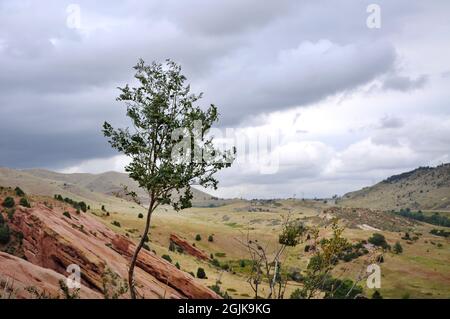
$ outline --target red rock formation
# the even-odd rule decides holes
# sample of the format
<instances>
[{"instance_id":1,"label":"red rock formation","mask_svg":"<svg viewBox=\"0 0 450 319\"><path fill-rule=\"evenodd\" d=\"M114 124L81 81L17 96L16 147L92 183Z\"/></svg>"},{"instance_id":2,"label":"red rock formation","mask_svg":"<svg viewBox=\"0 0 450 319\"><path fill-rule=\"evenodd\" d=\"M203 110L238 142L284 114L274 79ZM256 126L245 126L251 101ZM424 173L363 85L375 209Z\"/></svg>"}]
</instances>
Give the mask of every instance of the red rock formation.
<instances>
[{"instance_id":1,"label":"red rock formation","mask_svg":"<svg viewBox=\"0 0 450 319\"><path fill-rule=\"evenodd\" d=\"M108 269L126 280L127 276L127 270L131 254L136 246L125 237L117 235L98 220L86 213L77 214L75 210L70 209L71 218L64 216L62 208L57 207L50 209L43 204L35 203L31 209L18 206L13 218L9 223L11 230L23 233L23 249L26 259L33 264L66 275L67 265L76 264L80 266L81 270L82 283L91 290L99 293L103 291L104 274ZM139 295L145 298L220 298L216 294L188 274L179 270L168 262L143 249L139 256L135 273L136 288ZM0 269L0 276L4 270Z\"/></svg>"},{"instance_id":2,"label":"red rock formation","mask_svg":"<svg viewBox=\"0 0 450 319\"><path fill-rule=\"evenodd\" d=\"M182 248L184 252L197 258L202 260L206 260L206 261L210 260L209 256L204 252L197 248L193 246L188 242L175 234L171 234L170 237L170 242L171 242L178 246Z\"/></svg>"},{"instance_id":3,"label":"red rock formation","mask_svg":"<svg viewBox=\"0 0 450 319\"><path fill-rule=\"evenodd\" d=\"M27 288L31 287L38 288L38 292L53 298L63 298L59 282L61 280L65 281L67 278L51 269L46 269L19 258L6 253L0 252L0 292L5 294L4 298L36 298L37 296L32 294ZM79 298L103 298L102 294L96 292L85 286L81 286ZM7 289L4 288L6 284Z\"/></svg>"}]
</instances>

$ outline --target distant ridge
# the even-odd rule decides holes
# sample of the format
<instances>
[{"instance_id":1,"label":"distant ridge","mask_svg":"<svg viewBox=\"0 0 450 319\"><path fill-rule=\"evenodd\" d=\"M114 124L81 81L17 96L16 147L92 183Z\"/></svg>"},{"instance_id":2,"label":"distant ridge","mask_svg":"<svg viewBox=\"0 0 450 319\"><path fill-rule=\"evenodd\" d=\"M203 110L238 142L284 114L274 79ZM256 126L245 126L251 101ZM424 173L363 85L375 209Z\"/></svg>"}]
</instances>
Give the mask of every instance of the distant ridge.
<instances>
[{"instance_id":1,"label":"distant ridge","mask_svg":"<svg viewBox=\"0 0 450 319\"><path fill-rule=\"evenodd\" d=\"M137 183L130 179L127 174L112 171L99 174L81 173L66 174L42 169L34 169L18 170L7 168L0 168L0 186L20 187L28 193L46 196L53 196L57 194L80 201L84 201L89 204L98 206L103 204L125 212L137 207L136 203L131 203L124 193L123 186L127 187L129 191L133 191L137 194L140 201L144 204L148 201L146 194L143 190L138 187ZM193 188L193 206L207 206L218 205L223 201L197 189Z\"/></svg>"},{"instance_id":2,"label":"distant ridge","mask_svg":"<svg viewBox=\"0 0 450 319\"><path fill-rule=\"evenodd\" d=\"M339 202L340 205L375 209L392 210L403 208L409 208L415 210L437 210L450 211L450 162L436 167L420 167L411 171L391 176L381 182L370 187L366 187L360 190L345 194Z\"/></svg>"}]
</instances>

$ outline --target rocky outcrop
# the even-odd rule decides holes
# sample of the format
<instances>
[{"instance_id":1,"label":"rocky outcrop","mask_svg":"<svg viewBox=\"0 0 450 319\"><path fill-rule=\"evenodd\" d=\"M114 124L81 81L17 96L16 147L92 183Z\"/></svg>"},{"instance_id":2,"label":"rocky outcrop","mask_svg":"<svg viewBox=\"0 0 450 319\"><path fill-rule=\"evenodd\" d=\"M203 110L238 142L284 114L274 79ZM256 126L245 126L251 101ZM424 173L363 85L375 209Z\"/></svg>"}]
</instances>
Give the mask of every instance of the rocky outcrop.
<instances>
[{"instance_id":1,"label":"rocky outcrop","mask_svg":"<svg viewBox=\"0 0 450 319\"><path fill-rule=\"evenodd\" d=\"M9 254L0 252L0 292L1 298L43 298L44 296L48 298L64 298L61 288L60 281L66 282L66 277L52 270L35 265L23 259L13 256ZM79 297L92 299L95 298L102 298L103 295L83 285L80 289Z\"/></svg>"},{"instance_id":2,"label":"rocky outcrop","mask_svg":"<svg viewBox=\"0 0 450 319\"><path fill-rule=\"evenodd\" d=\"M28 262L46 269L50 269L60 274L67 275L66 270L69 265L75 264L81 267L81 281L84 286L97 293L102 294L104 288L105 274L112 273L126 282L128 267L131 255L135 248L134 244L126 238L118 235L108 228L100 221L86 213L77 213L74 209L55 206L50 208L40 203L34 203L32 208L26 208L18 206L12 219L8 222L10 227L14 232L23 234L22 245L24 255ZM135 273L136 288L139 295L145 298L219 298L216 294L188 274L179 270L168 262L146 250L142 250L139 256ZM62 214L65 210L70 212L70 218ZM4 269L0 269L0 275ZM128 297L127 293L122 297Z\"/></svg>"},{"instance_id":3,"label":"rocky outcrop","mask_svg":"<svg viewBox=\"0 0 450 319\"><path fill-rule=\"evenodd\" d=\"M199 259L207 261L210 260L209 256L204 252L197 248L193 246L188 242L175 234L171 234L170 237L170 242L179 247L186 253Z\"/></svg>"}]
</instances>

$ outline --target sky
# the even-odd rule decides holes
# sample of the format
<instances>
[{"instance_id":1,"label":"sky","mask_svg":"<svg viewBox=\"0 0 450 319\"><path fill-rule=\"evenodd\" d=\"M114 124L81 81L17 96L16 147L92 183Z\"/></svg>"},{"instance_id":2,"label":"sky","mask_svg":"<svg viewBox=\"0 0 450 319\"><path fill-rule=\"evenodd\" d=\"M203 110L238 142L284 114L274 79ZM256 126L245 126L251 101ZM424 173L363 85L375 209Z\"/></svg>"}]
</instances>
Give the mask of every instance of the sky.
<instances>
[{"instance_id":1,"label":"sky","mask_svg":"<svg viewBox=\"0 0 450 319\"><path fill-rule=\"evenodd\" d=\"M117 87L133 81L133 67L139 59L161 62L168 58L180 63L194 92L204 92L204 98L198 102L203 108L213 103L219 108L220 120L214 134L217 140L238 144L238 157L233 166L219 173L219 189L212 193L224 197L267 198L280 197L325 197L342 194L378 182L391 175L424 166L450 162L450 1L343 1L337 0L293 1L222 0L156 1L46 1L0 0L0 166L15 168L45 168L67 173L86 172L122 171L128 160L112 149L100 131L105 120L117 126L126 126L125 106L115 100L118 95Z\"/></svg>"}]
</instances>

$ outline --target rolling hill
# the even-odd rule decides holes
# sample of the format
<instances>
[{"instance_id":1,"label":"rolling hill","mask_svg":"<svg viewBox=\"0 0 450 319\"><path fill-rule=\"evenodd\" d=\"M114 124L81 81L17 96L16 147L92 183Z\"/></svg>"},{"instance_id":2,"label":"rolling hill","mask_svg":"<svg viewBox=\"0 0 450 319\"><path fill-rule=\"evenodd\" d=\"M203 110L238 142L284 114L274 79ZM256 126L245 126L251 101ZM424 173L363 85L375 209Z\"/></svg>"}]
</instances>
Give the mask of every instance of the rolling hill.
<instances>
[{"instance_id":1,"label":"rolling hill","mask_svg":"<svg viewBox=\"0 0 450 319\"><path fill-rule=\"evenodd\" d=\"M339 205L351 207L359 207L386 210L395 210L403 208L408 208L415 210L450 211L450 162L436 167L421 167L411 171L392 176L373 186L345 194L339 202Z\"/></svg>"},{"instance_id":2,"label":"rolling hill","mask_svg":"<svg viewBox=\"0 0 450 319\"><path fill-rule=\"evenodd\" d=\"M134 191L143 205L148 201L145 192L138 187L137 183L130 179L127 174L116 172L107 172L99 174L78 173L72 174L65 174L42 169L38 169L16 170L8 168L0 168L0 185L10 187L14 187L18 186L23 189L28 193L45 196L53 196L60 193L63 197L68 197L78 201L84 201L88 204L94 207L101 205L125 212L133 211L140 208L128 199L123 190L123 186L127 187L129 191ZM221 205L223 201L197 189L193 188L193 193L194 197L193 202L193 206L216 206Z\"/></svg>"}]
</instances>

